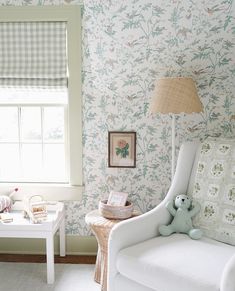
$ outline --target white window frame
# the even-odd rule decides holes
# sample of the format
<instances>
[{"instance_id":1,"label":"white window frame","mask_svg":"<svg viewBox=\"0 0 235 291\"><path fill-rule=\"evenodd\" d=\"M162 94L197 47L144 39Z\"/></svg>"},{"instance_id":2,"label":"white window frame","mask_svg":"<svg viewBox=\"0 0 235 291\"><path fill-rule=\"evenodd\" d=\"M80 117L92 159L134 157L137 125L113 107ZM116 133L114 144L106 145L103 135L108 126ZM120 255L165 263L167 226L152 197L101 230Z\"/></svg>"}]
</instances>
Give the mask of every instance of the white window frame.
<instances>
[{"instance_id":1,"label":"white window frame","mask_svg":"<svg viewBox=\"0 0 235 291\"><path fill-rule=\"evenodd\" d=\"M21 200L23 195L27 195L27 192L33 191L37 194L42 194L46 199L57 200L81 200L83 186L82 167L82 110L81 87L81 5L66 5L56 6L19 6L15 7L9 6L0 8L0 22L53 21L65 21L67 24L67 42L68 64L69 71L68 92L69 97L68 100L68 157L69 179L70 183L62 185L37 183L39 184L25 183L20 184L18 183L1 183L1 194L11 191L15 187L19 187L20 191L14 198Z\"/></svg>"}]
</instances>

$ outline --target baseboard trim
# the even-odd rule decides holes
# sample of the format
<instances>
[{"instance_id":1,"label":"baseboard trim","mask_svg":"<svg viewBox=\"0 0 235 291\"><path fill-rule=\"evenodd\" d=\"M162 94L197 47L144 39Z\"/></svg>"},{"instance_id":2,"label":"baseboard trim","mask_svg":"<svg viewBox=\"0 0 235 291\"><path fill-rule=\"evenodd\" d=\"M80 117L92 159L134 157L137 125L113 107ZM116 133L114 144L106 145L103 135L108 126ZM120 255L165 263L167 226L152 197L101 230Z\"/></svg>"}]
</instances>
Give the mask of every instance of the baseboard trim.
<instances>
[{"instance_id":1,"label":"baseboard trim","mask_svg":"<svg viewBox=\"0 0 235 291\"><path fill-rule=\"evenodd\" d=\"M0 238L0 254L20 254L22 255L27 254L36 255L34 254L42 255L46 255L46 244L45 239L33 239L11 238ZM66 255L94 256L97 254L97 244L96 240L94 236L86 236L66 235ZM56 234L54 241L55 254L58 255L59 253L59 238Z\"/></svg>"},{"instance_id":2,"label":"baseboard trim","mask_svg":"<svg viewBox=\"0 0 235 291\"><path fill-rule=\"evenodd\" d=\"M37 263L46 263L46 255L41 255L11 254L0 254L0 262L10 262ZM60 257L59 255L55 255L55 263L58 264L95 264L96 260L96 256L88 256L86 255L82 256L74 255L68 255L64 257Z\"/></svg>"}]
</instances>

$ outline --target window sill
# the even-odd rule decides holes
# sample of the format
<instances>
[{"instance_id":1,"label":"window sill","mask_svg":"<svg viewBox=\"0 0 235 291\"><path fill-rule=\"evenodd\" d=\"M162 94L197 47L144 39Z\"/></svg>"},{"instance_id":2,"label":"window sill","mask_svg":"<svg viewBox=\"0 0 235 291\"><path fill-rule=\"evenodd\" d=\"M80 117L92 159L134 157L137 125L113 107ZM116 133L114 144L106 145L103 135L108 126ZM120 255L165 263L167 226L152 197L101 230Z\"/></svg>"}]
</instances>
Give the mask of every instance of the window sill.
<instances>
[{"instance_id":1,"label":"window sill","mask_svg":"<svg viewBox=\"0 0 235 291\"><path fill-rule=\"evenodd\" d=\"M83 186L72 186L68 184L50 184L18 183L0 183L0 195L9 195L16 188L20 189L12 196L13 200L22 200L26 197L29 197L35 195L42 195L45 200L62 201L81 201L82 197Z\"/></svg>"}]
</instances>

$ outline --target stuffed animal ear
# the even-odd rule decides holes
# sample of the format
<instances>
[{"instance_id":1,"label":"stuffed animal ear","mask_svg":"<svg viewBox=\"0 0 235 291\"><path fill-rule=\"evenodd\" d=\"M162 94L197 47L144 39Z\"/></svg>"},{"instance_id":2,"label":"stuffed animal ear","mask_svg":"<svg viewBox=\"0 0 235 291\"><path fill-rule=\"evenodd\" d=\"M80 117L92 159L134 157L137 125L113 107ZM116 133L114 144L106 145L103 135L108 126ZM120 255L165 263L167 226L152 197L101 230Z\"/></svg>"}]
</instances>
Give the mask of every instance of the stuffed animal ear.
<instances>
[{"instance_id":1,"label":"stuffed animal ear","mask_svg":"<svg viewBox=\"0 0 235 291\"><path fill-rule=\"evenodd\" d=\"M173 201L173 206L176 207L175 203L177 198L179 195L175 195L177 196L174 196Z\"/></svg>"}]
</instances>

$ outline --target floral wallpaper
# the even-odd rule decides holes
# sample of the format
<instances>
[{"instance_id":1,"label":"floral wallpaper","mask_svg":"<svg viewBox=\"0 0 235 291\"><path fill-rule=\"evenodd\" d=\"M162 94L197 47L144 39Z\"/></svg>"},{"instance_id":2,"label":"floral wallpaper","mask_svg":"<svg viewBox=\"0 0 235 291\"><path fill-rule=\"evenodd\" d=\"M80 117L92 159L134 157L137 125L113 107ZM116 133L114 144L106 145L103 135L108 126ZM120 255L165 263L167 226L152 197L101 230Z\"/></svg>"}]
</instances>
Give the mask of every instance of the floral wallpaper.
<instances>
[{"instance_id":1,"label":"floral wallpaper","mask_svg":"<svg viewBox=\"0 0 235 291\"><path fill-rule=\"evenodd\" d=\"M191 76L196 82L200 98L204 106L204 113L195 115L177 116L177 150L183 141L201 138L211 135L216 136L234 136L235 130L235 0L161 0L157 1L143 0L84 0L83 19L83 164L85 188L82 201L66 203L67 233L77 235L91 235L84 222L85 213L97 208L99 200L107 197L111 190L128 192L136 208L145 212L156 206L164 197L170 185L171 141L171 118L166 115L149 115L149 106L155 81L162 76ZM107 146L108 132L114 130L137 131L137 163L135 169L120 169L108 168ZM70 0L0 0L1 5L41 5L78 4L82 1Z\"/></svg>"}]
</instances>

